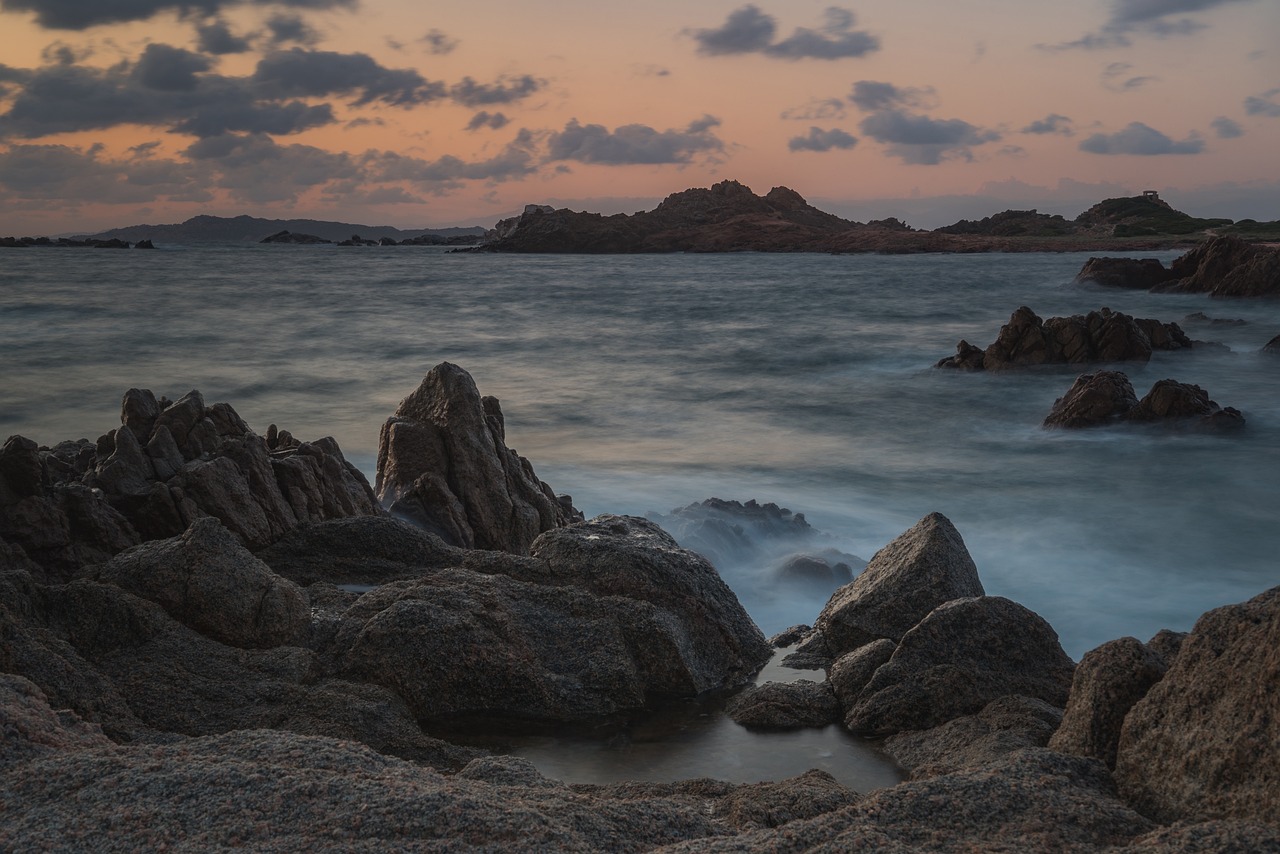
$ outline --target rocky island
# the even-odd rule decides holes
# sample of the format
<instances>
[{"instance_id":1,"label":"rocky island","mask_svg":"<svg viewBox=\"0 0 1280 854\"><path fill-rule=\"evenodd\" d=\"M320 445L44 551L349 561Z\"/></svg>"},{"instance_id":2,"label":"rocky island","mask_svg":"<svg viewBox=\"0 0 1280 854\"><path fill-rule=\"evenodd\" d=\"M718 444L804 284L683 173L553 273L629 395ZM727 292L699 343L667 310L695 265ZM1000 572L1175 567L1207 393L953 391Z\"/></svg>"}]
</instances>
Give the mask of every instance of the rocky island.
<instances>
[{"instance_id":1,"label":"rocky island","mask_svg":"<svg viewBox=\"0 0 1280 854\"><path fill-rule=\"evenodd\" d=\"M499 401L481 395L468 373L448 363L435 367L383 425L375 486L345 460L332 438L306 442L273 425L259 436L226 403L208 405L196 391L172 401L135 388L124 395L120 426L98 438L43 447L15 435L0 453L0 848L348 849L642 851L973 850L1170 851L1280 851L1279 588L1205 615L1190 633L1111 641L1073 663L1046 621L1012 600L987 595L959 531L935 512L877 552L813 620L772 640L825 678L751 686L754 675L774 652L710 563L646 519L608 515L586 520L509 446ZM647 715L678 698L765 729L836 725L878 740L905 770L906 783L859 794L820 771L756 785L699 780L601 785L569 784L545 777L528 762L469 746L464 732L588 728ZM709 501L677 515L731 550L736 519L784 539L813 539L804 517L770 504Z\"/></svg>"}]
</instances>

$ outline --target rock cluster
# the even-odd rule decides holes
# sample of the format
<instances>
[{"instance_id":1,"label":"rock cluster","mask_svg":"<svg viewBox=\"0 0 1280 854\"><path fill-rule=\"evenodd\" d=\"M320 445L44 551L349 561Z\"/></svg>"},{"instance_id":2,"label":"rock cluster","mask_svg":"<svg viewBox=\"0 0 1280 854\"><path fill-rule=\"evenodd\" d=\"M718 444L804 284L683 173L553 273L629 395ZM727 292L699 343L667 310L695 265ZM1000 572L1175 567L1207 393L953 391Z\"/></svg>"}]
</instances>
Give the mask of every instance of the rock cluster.
<instances>
[{"instance_id":1,"label":"rock cluster","mask_svg":"<svg viewBox=\"0 0 1280 854\"><path fill-rule=\"evenodd\" d=\"M1107 286L1181 293L1206 293L1214 297L1266 296L1280 294L1280 248L1247 243L1236 236L1216 236L1175 260L1167 269L1157 259L1090 258L1075 278L1077 282L1090 281Z\"/></svg>"},{"instance_id":2,"label":"rock cluster","mask_svg":"<svg viewBox=\"0 0 1280 854\"><path fill-rule=\"evenodd\" d=\"M1208 393L1197 385L1181 383L1171 379L1157 381L1141 401L1137 397L1126 374L1116 371L1097 371L1079 376L1064 396L1056 400L1050 413L1043 422L1045 427L1082 428L1121 423L1153 423L1188 424L1197 429L1230 430L1244 426L1245 420L1240 411L1232 407L1221 407L1209 398Z\"/></svg>"},{"instance_id":3,"label":"rock cluster","mask_svg":"<svg viewBox=\"0 0 1280 854\"><path fill-rule=\"evenodd\" d=\"M251 430L229 404L207 405L197 390L173 402L145 390L129 389L122 401L121 426L96 440L64 441L48 449L20 436L11 436L0 450L0 537L42 567L50 578L67 578L80 565L101 561L141 541L177 536L199 517L214 516L251 548L262 548L301 523L380 512L364 475L346 461L332 437L304 443L272 425L264 439Z\"/></svg>"},{"instance_id":4,"label":"rock cluster","mask_svg":"<svg viewBox=\"0 0 1280 854\"><path fill-rule=\"evenodd\" d=\"M407 518L452 545L525 554L538 534L583 519L567 495L557 496L535 474L530 463L505 444L505 422L497 398L481 396L471 376L461 368L448 362L435 366L383 426L378 446L376 495L392 513Z\"/></svg>"},{"instance_id":5,"label":"rock cluster","mask_svg":"<svg viewBox=\"0 0 1280 854\"><path fill-rule=\"evenodd\" d=\"M1102 362L1149 361L1153 350L1176 350L1193 347L1193 343L1176 323L1134 317L1105 307L1084 315L1041 319L1028 307L1022 306L1012 314L1008 323L1002 326L997 339L984 350L961 340L957 346L957 353L938 362L935 367L971 370L1002 370L1056 364L1080 364Z\"/></svg>"}]
</instances>

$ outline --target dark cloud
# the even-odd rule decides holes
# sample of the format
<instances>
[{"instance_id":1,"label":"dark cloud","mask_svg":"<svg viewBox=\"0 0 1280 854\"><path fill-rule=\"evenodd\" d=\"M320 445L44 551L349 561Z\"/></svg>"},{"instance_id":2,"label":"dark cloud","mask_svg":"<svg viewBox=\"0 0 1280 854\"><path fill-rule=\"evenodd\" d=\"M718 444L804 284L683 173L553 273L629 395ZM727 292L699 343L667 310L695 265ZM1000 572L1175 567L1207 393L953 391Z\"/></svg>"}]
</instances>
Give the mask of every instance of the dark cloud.
<instances>
[{"instance_id":1,"label":"dark cloud","mask_svg":"<svg viewBox=\"0 0 1280 854\"><path fill-rule=\"evenodd\" d=\"M74 203L88 201L108 204L149 202L161 199L186 200L206 195L200 186L205 176L200 168L180 168L174 161L154 161L145 157L113 161L102 158L100 145L84 150L62 145L25 145L17 144L0 153L0 185L16 198Z\"/></svg>"},{"instance_id":2,"label":"dark cloud","mask_svg":"<svg viewBox=\"0 0 1280 854\"><path fill-rule=\"evenodd\" d=\"M1130 46L1132 36L1145 35L1161 38L1189 35L1208 28L1203 22L1177 16L1207 12L1230 3L1251 2L1255 0L1112 0L1110 17L1099 30L1089 33L1074 41L1040 46L1046 50L1083 49L1098 49Z\"/></svg>"},{"instance_id":3,"label":"dark cloud","mask_svg":"<svg viewBox=\"0 0 1280 854\"><path fill-rule=\"evenodd\" d=\"M1204 141L1193 135L1181 141L1177 141L1141 122L1132 122L1122 130L1112 134L1095 134L1080 142L1079 149L1089 153L1109 155L1120 154L1137 155L1200 154L1204 149Z\"/></svg>"},{"instance_id":4,"label":"dark cloud","mask_svg":"<svg viewBox=\"0 0 1280 854\"><path fill-rule=\"evenodd\" d=\"M835 149L852 149L857 143L857 138L838 128L827 130L816 127L810 127L808 135L794 137L789 140L788 145L789 150L793 152L802 151L825 152Z\"/></svg>"},{"instance_id":5,"label":"dark cloud","mask_svg":"<svg viewBox=\"0 0 1280 854\"><path fill-rule=\"evenodd\" d=\"M287 135L335 123L336 119L330 104L309 105L301 101L258 103L248 103L241 101L228 101L208 105L190 118L179 121L171 126L172 132L209 137L232 131L278 135Z\"/></svg>"},{"instance_id":6,"label":"dark cloud","mask_svg":"<svg viewBox=\"0 0 1280 854\"><path fill-rule=\"evenodd\" d=\"M225 21L219 19L197 25L196 29L197 37L197 45L201 53L216 55L224 55L246 53L251 47L248 39L236 36Z\"/></svg>"},{"instance_id":7,"label":"dark cloud","mask_svg":"<svg viewBox=\"0 0 1280 854\"><path fill-rule=\"evenodd\" d=\"M1247 114L1272 118L1280 118L1280 103L1277 103L1276 97L1280 94L1280 88L1276 88L1255 96L1248 96L1244 102L1244 107Z\"/></svg>"},{"instance_id":8,"label":"dark cloud","mask_svg":"<svg viewBox=\"0 0 1280 854\"><path fill-rule=\"evenodd\" d=\"M853 29L856 18L851 10L832 6L824 11L825 23L817 29L799 27L788 37L779 41L774 40L777 30L776 19L760 10L756 5L748 4L730 13L724 24L717 28L689 28L684 32L694 39L699 53L712 56L759 53L770 57L789 60L812 59L832 60L862 56L880 49L880 41L871 34Z\"/></svg>"},{"instance_id":9,"label":"dark cloud","mask_svg":"<svg viewBox=\"0 0 1280 854\"><path fill-rule=\"evenodd\" d=\"M779 117L789 120L800 120L807 121L843 119L846 113L843 100L836 98L818 99L814 98L805 104L785 110Z\"/></svg>"},{"instance_id":10,"label":"dark cloud","mask_svg":"<svg viewBox=\"0 0 1280 854\"><path fill-rule=\"evenodd\" d=\"M490 113L487 111L480 111L473 115L465 129L469 131L475 131L483 129L498 130L506 126L510 122L509 118L500 112L496 113Z\"/></svg>"},{"instance_id":11,"label":"dark cloud","mask_svg":"<svg viewBox=\"0 0 1280 854\"><path fill-rule=\"evenodd\" d=\"M887 152L909 164L922 165L935 165L945 160L961 159L966 160L972 159L972 147L999 140L1001 135L995 131L981 128L959 119L937 119L892 108L873 112L861 122L860 127L864 134L887 145Z\"/></svg>"},{"instance_id":12,"label":"dark cloud","mask_svg":"<svg viewBox=\"0 0 1280 854\"><path fill-rule=\"evenodd\" d=\"M1044 118L1033 122L1022 128L1021 132L1028 134L1059 134L1065 136L1070 136L1074 135L1072 120L1068 117L1056 113L1048 115Z\"/></svg>"},{"instance_id":13,"label":"dark cloud","mask_svg":"<svg viewBox=\"0 0 1280 854\"><path fill-rule=\"evenodd\" d=\"M61 41L55 41L42 49L41 58L47 64L72 65L89 58L93 53L93 49L85 46L73 46Z\"/></svg>"},{"instance_id":14,"label":"dark cloud","mask_svg":"<svg viewBox=\"0 0 1280 854\"><path fill-rule=\"evenodd\" d=\"M310 47L319 43L322 39L321 34L296 14L277 14L270 17L266 22L269 35L269 42L275 46L292 43Z\"/></svg>"},{"instance_id":15,"label":"dark cloud","mask_svg":"<svg viewBox=\"0 0 1280 854\"><path fill-rule=\"evenodd\" d=\"M582 125L575 119L569 121L562 131L552 133L548 141L548 160L608 165L647 164L689 164L696 155L723 151L724 144L711 130L719 125L719 119L705 115L682 130L672 129L660 131L646 125L634 124L621 126L612 131L599 124Z\"/></svg>"},{"instance_id":16,"label":"dark cloud","mask_svg":"<svg viewBox=\"0 0 1280 854\"><path fill-rule=\"evenodd\" d=\"M874 112L882 109L907 107L922 108L929 106L933 101L935 94L934 88L899 87L887 82L863 80L855 82L847 99L864 112Z\"/></svg>"},{"instance_id":17,"label":"dark cloud","mask_svg":"<svg viewBox=\"0 0 1280 854\"><path fill-rule=\"evenodd\" d=\"M309 50L296 47L286 51L277 51L260 60L251 80L269 93L278 97L321 97L333 95L356 95L355 106L378 102L396 106L408 106L428 103L445 98L445 87L441 83L429 81L412 69L392 69L384 67L367 54Z\"/></svg>"},{"instance_id":18,"label":"dark cloud","mask_svg":"<svg viewBox=\"0 0 1280 854\"><path fill-rule=\"evenodd\" d=\"M1103 86L1109 90L1118 92L1133 91L1159 78L1151 76L1129 74L1133 67L1129 62L1113 62L1106 66L1101 75Z\"/></svg>"},{"instance_id":19,"label":"dark cloud","mask_svg":"<svg viewBox=\"0 0 1280 854\"><path fill-rule=\"evenodd\" d=\"M465 77L458 83L449 88L449 96L458 103L470 107L478 107L499 104L509 104L523 99L537 92L544 86L546 82L527 75L502 79L492 84L480 84L469 77Z\"/></svg>"},{"instance_id":20,"label":"dark cloud","mask_svg":"<svg viewBox=\"0 0 1280 854\"><path fill-rule=\"evenodd\" d=\"M199 82L196 75L210 70L214 63L209 57L164 44L152 43L147 46L133 67L132 76L144 87L155 90L188 92L194 90Z\"/></svg>"},{"instance_id":21,"label":"dark cloud","mask_svg":"<svg viewBox=\"0 0 1280 854\"><path fill-rule=\"evenodd\" d=\"M407 181L426 192L442 193L462 186L464 181L498 182L522 179L538 170L535 140L530 132L523 130L499 154L486 160L469 162L448 154L433 161L410 157L394 152L370 152L363 158L368 180L385 183Z\"/></svg>"},{"instance_id":22,"label":"dark cloud","mask_svg":"<svg viewBox=\"0 0 1280 854\"><path fill-rule=\"evenodd\" d=\"M1211 121L1211 126L1219 139L1229 139L1238 138L1244 135L1244 131L1240 124L1229 118L1224 116L1220 116Z\"/></svg>"},{"instance_id":23,"label":"dark cloud","mask_svg":"<svg viewBox=\"0 0 1280 854\"><path fill-rule=\"evenodd\" d=\"M437 29L432 29L418 40L425 44L428 52L435 55L445 55L453 52L459 46L459 41L449 36L445 33Z\"/></svg>"},{"instance_id":24,"label":"dark cloud","mask_svg":"<svg viewBox=\"0 0 1280 854\"><path fill-rule=\"evenodd\" d=\"M0 11L19 12L34 12L39 25L48 29L82 30L98 25L147 20L163 12L175 12L184 17L196 16L211 17L230 7L241 5L287 7L318 10L339 8L354 9L358 0L0 0Z\"/></svg>"}]
</instances>

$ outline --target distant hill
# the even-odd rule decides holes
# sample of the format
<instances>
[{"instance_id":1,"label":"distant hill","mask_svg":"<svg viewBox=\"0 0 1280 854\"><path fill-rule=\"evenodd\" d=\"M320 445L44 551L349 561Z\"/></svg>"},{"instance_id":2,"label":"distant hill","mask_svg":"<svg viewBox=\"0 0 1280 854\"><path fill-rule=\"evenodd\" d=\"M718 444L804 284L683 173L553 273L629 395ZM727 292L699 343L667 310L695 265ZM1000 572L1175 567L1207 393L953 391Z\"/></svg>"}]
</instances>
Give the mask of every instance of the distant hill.
<instances>
[{"instance_id":1,"label":"distant hill","mask_svg":"<svg viewBox=\"0 0 1280 854\"><path fill-rule=\"evenodd\" d=\"M1041 214L1035 210L1007 210L976 221L961 220L954 224L936 229L938 233L995 236L1024 236L1045 237L1077 233L1077 226L1058 215Z\"/></svg>"},{"instance_id":2,"label":"distant hill","mask_svg":"<svg viewBox=\"0 0 1280 854\"><path fill-rule=\"evenodd\" d=\"M1231 219L1205 219L1193 217L1173 208L1156 195L1107 199L1095 205L1078 216L1074 222L1085 228L1099 230L1117 237L1132 237L1174 234L1179 235L1190 234L1233 224Z\"/></svg>"},{"instance_id":3,"label":"distant hill","mask_svg":"<svg viewBox=\"0 0 1280 854\"><path fill-rule=\"evenodd\" d=\"M257 243L264 238L283 231L313 235L336 242L358 235L362 238L376 240L386 237L399 241L430 234L444 238L473 236L477 238L483 235L484 229L478 227L404 230L389 226L378 226L307 219L265 219L244 215L228 218L200 214L182 223L157 225L143 224L114 229L90 236L95 239L117 239L131 242L146 239L159 243L187 243L234 242Z\"/></svg>"}]
</instances>

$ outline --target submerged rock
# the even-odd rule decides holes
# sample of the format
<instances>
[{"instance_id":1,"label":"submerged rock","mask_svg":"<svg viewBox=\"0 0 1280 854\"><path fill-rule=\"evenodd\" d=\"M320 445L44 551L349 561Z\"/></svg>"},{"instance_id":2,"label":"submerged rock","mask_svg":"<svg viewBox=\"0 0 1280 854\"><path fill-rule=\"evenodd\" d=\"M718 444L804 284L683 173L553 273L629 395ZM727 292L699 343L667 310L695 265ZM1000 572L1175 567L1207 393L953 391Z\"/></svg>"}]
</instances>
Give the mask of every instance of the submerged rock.
<instances>
[{"instance_id":1,"label":"submerged rock","mask_svg":"<svg viewBox=\"0 0 1280 854\"><path fill-rule=\"evenodd\" d=\"M471 376L461 367L445 362L432 369L383 426L379 443L376 486L377 497L392 513L403 516L455 546L527 554L538 534L583 518L566 497L562 503L545 483L538 480L530 463L505 445L505 423L496 397L481 397Z\"/></svg>"}]
</instances>

